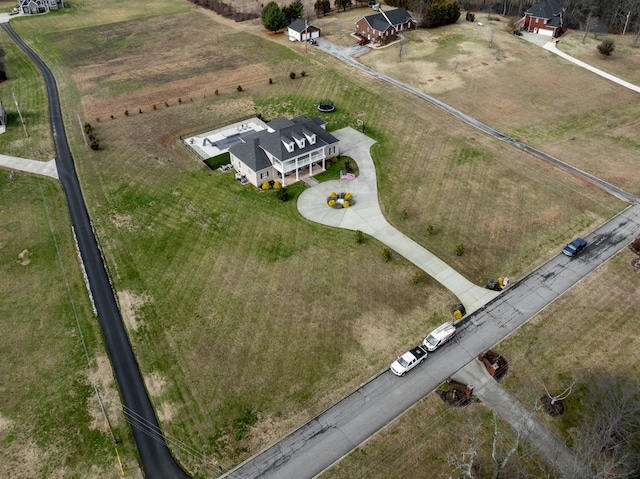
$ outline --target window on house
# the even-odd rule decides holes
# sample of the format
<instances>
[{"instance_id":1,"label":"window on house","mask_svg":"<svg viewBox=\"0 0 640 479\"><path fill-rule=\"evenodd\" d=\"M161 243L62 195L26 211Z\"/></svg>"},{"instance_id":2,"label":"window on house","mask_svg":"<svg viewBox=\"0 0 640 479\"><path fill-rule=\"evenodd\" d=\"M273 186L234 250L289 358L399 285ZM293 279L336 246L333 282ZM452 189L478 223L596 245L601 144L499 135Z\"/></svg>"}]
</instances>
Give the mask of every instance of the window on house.
<instances>
[{"instance_id":1,"label":"window on house","mask_svg":"<svg viewBox=\"0 0 640 479\"><path fill-rule=\"evenodd\" d=\"M266 172L262 172L260 175L260 179L263 179L268 178L269 174L267 170Z\"/></svg>"}]
</instances>

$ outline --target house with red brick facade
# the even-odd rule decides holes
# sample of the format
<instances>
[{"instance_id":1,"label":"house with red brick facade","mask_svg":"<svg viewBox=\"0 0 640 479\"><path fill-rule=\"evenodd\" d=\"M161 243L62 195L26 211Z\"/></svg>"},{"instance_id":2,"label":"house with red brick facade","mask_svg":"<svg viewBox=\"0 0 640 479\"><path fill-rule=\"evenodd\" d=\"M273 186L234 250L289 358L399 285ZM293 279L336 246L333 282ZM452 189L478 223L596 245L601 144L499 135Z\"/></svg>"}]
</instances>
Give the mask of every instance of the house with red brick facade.
<instances>
[{"instance_id":1,"label":"house with red brick facade","mask_svg":"<svg viewBox=\"0 0 640 479\"><path fill-rule=\"evenodd\" d=\"M382 44L387 44L396 40L399 32L415 29L416 23L405 8L400 8L386 12L380 8L378 13L360 18L355 24L355 33L362 38L374 42Z\"/></svg>"},{"instance_id":2,"label":"house with red brick facade","mask_svg":"<svg viewBox=\"0 0 640 479\"><path fill-rule=\"evenodd\" d=\"M563 18L564 8L555 0L544 0L525 11L525 16L518 23L522 25L522 29L529 32L554 37L560 36L563 30Z\"/></svg>"}]
</instances>

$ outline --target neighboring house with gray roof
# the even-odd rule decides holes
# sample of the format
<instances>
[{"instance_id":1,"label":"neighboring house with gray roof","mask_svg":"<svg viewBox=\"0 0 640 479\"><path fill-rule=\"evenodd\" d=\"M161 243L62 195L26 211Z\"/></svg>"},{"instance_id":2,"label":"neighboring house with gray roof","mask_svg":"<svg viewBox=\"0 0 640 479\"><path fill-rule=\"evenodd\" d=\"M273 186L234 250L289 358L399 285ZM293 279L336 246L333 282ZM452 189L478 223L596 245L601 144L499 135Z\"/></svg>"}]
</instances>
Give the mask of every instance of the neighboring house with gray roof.
<instances>
[{"instance_id":1,"label":"neighboring house with gray roof","mask_svg":"<svg viewBox=\"0 0 640 479\"><path fill-rule=\"evenodd\" d=\"M544 0L525 11L525 16L515 25L521 25L523 30L534 33L553 37L557 37L561 35L563 31L563 14L565 9L555 0Z\"/></svg>"},{"instance_id":2,"label":"neighboring house with gray roof","mask_svg":"<svg viewBox=\"0 0 640 479\"><path fill-rule=\"evenodd\" d=\"M282 186L298 181L303 174L311 176L326 170L326 159L339 155L339 140L326 131L326 122L318 117L311 119L305 116L299 116L290 120L283 116L267 123L267 129L245 137L229 149L231 163L236 171L256 187L260 187L265 181L281 181Z\"/></svg>"},{"instance_id":3,"label":"neighboring house with gray roof","mask_svg":"<svg viewBox=\"0 0 640 479\"><path fill-rule=\"evenodd\" d=\"M19 8L23 14L29 15L33 14L46 13L51 10L55 10L59 9L64 8L64 0L19 0Z\"/></svg>"},{"instance_id":4,"label":"neighboring house with gray roof","mask_svg":"<svg viewBox=\"0 0 640 479\"><path fill-rule=\"evenodd\" d=\"M399 32L415 29L416 23L405 7L385 12L380 8L379 13L370 15L363 17L356 21L355 26L355 33L359 36L370 41L385 44L392 42L396 40Z\"/></svg>"}]
</instances>

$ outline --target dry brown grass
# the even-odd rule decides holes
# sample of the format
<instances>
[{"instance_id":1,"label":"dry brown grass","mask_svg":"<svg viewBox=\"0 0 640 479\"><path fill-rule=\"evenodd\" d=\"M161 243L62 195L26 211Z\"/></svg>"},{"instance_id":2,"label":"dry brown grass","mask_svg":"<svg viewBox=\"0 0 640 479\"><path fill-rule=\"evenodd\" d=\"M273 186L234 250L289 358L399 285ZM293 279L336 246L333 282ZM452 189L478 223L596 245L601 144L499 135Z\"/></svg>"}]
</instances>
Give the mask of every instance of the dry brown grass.
<instances>
[{"instance_id":1,"label":"dry brown grass","mask_svg":"<svg viewBox=\"0 0 640 479\"><path fill-rule=\"evenodd\" d=\"M640 180L628 172L633 171L640 145L637 134L640 94L601 78L511 34L505 22L492 22L484 27L460 19L455 26L427 31L420 30L409 34L401 62L398 57L398 45L374 51L360 57L360 61L427 93L464 112L512 136L636 194L640 194ZM621 58L596 62L596 66L610 68L613 73L619 72L630 81L640 82L637 76L628 73L638 71L638 55L630 49L621 49ZM587 61L594 57L576 46L574 34L567 37L567 49L561 41L561 48ZM490 48L487 31L495 28L494 44Z\"/></svg>"}]
</instances>

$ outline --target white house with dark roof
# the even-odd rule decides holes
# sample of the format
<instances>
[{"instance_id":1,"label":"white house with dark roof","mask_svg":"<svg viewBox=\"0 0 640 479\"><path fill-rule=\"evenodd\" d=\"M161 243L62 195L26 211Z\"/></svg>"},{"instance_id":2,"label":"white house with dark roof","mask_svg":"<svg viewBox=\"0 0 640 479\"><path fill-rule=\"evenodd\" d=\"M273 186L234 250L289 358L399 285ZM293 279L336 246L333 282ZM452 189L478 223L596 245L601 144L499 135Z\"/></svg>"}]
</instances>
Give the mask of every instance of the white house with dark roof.
<instances>
[{"instance_id":1,"label":"white house with dark roof","mask_svg":"<svg viewBox=\"0 0 640 479\"><path fill-rule=\"evenodd\" d=\"M363 17L356 21L355 26L355 33L362 38L375 42L386 44L396 40L399 32L415 29L416 23L409 13L406 8L400 8L386 12L379 8L379 13L370 15Z\"/></svg>"},{"instance_id":2,"label":"white house with dark roof","mask_svg":"<svg viewBox=\"0 0 640 479\"><path fill-rule=\"evenodd\" d=\"M307 22L306 20L301 19L297 19L291 23L288 28L288 34L289 38L304 42L310 39L314 39L319 37L321 32L320 28Z\"/></svg>"},{"instance_id":3,"label":"white house with dark roof","mask_svg":"<svg viewBox=\"0 0 640 479\"><path fill-rule=\"evenodd\" d=\"M55 10L59 9L64 8L64 0L19 0L19 8L22 13L27 15L43 13L47 13L51 10Z\"/></svg>"},{"instance_id":4,"label":"white house with dark roof","mask_svg":"<svg viewBox=\"0 0 640 479\"><path fill-rule=\"evenodd\" d=\"M525 11L525 16L515 25L522 25L523 30L534 33L554 37L561 36L563 25L563 14L565 9L555 0L544 0Z\"/></svg>"},{"instance_id":5,"label":"white house with dark roof","mask_svg":"<svg viewBox=\"0 0 640 479\"><path fill-rule=\"evenodd\" d=\"M267 123L268 129L246 136L239 142L229 148L231 163L239 175L243 176L254 186L259 187L266 181L281 181L282 186L298 181L303 174L311 176L326 170L325 164L326 159L339 155L339 140L326 131L326 122L318 117L311 119L305 116L299 116L290 120L283 116Z\"/></svg>"}]
</instances>

